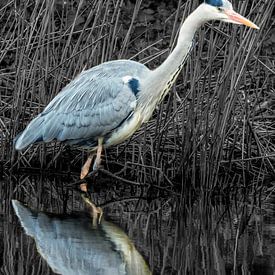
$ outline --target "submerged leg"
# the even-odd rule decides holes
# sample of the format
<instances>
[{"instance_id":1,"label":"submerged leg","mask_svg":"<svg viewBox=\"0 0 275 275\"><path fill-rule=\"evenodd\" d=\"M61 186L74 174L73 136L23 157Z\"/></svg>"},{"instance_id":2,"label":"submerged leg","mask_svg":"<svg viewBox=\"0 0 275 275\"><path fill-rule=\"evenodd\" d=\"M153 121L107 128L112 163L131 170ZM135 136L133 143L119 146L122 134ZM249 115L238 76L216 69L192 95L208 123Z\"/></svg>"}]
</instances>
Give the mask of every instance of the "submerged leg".
<instances>
[{"instance_id":1,"label":"submerged leg","mask_svg":"<svg viewBox=\"0 0 275 275\"><path fill-rule=\"evenodd\" d=\"M94 153L90 153L88 156L88 157L85 163L82 167L81 171L80 178L81 179L85 178L86 176L89 172L90 167L94 156Z\"/></svg>"}]
</instances>

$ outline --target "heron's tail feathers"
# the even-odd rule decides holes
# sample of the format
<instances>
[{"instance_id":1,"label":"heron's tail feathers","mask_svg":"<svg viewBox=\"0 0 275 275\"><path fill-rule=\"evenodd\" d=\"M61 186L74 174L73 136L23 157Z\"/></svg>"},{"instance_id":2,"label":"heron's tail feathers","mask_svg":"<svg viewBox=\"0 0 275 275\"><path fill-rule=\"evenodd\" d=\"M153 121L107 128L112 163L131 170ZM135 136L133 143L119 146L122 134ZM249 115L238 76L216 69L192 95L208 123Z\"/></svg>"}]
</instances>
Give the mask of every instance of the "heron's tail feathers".
<instances>
[{"instance_id":1,"label":"heron's tail feathers","mask_svg":"<svg viewBox=\"0 0 275 275\"><path fill-rule=\"evenodd\" d=\"M17 150L21 150L25 148L29 145L43 140L42 133L42 124L44 120L44 119L39 116L38 117L31 121L30 123L25 130L17 135L14 140L15 148Z\"/></svg>"}]
</instances>

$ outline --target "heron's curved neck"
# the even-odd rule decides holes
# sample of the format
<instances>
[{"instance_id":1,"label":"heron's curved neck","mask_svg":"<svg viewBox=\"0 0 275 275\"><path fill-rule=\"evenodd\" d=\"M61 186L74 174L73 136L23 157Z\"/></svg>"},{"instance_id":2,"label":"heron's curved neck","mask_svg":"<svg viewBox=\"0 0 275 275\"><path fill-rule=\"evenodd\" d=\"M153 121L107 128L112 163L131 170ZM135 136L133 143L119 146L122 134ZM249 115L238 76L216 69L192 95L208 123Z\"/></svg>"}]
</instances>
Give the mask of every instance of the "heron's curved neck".
<instances>
[{"instance_id":1,"label":"heron's curved neck","mask_svg":"<svg viewBox=\"0 0 275 275\"><path fill-rule=\"evenodd\" d=\"M197 8L185 21L181 27L176 47L174 49L168 57L154 72L155 75L163 77L165 80L177 70L179 65L184 61L186 57L189 52L196 30L201 26L202 22L200 18L197 13L199 12Z\"/></svg>"},{"instance_id":2,"label":"heron's curved neck","mask_svg":"<svg viewBox=\"0 0 275 275\"><path fill-rule=\"evenodd\" d=\"M144 94L143 100L147 102L148 107L149 101L153 105L157 103L151 101L157 101L164 95L168 92L171 86L175 80L183 65L185 59L191 47L193 38L196 31L204 22L202 14L202 4L191 14L187 18L181 27L176 47L174 49L165 61L157 68L151 72L151 73L145 81L144 86L147 91Z\"/></svg>"}]
</instances>

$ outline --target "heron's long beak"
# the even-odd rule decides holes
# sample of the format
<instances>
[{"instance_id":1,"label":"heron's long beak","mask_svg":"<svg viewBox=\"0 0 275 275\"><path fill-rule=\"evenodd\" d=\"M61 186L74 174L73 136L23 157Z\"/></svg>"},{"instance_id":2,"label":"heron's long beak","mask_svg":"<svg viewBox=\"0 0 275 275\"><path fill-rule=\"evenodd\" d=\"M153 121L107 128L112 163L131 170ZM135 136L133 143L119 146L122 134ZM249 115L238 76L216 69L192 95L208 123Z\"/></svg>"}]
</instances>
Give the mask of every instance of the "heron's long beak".
<instances>
[{"instance_id":1,"label":"heron's long beak","mask_svg":"<svg viewBox=\"0 0 275 275\"><path fill-rule=\"evenodd\" d=\"M228 20L226 21L237 24L242 24L255 29L259 29L259 27L253 23L253 22L242 16L236 12L232 10L224 10L224 13L228 16Z\"/></svg>"}]
</instances>

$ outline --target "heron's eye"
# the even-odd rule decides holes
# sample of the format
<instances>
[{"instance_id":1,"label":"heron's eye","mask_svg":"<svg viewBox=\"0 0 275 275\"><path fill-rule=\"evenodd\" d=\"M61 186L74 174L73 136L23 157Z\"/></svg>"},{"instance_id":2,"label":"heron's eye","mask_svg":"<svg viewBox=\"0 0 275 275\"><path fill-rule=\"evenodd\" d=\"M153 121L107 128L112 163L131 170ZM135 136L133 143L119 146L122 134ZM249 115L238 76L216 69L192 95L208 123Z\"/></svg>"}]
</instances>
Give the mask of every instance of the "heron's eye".
<instances>
[{"instance_id":1,"label":"heron's eye","mask_svg":"<svg viewBox=\"0 0 275 275\"><path fill-rule=\"evenodd\" d=\"M218 11L221 12L224 10L220 7L217 7Z\"/></svg>"}]
</instances>

